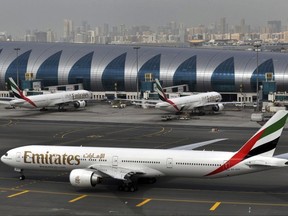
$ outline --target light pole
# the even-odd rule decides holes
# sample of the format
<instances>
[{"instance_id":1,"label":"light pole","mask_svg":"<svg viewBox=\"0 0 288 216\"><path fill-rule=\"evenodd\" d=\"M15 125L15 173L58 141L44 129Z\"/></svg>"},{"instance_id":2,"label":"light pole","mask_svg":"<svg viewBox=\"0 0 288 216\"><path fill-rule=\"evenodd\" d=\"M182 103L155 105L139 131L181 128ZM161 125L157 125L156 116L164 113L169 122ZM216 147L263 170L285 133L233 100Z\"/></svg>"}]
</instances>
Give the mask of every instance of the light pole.
<instances>
[{"instance_id":1,"label":"light pole","mask_svg":"<svg viewBox=\"0 0 288 216\"><path fill-rule=\"evenodd\" d=\"M18 64L18 56L20 49L21 48L14 48L14 49L16 52L17 57L16 58L16 71L17 75L16 73L17 77L16 80L17 78L17 84L19 88L19 79Z\"/></svg>"},{"instance_id":2,"label":"light pole","mask_svg":"<svg viewBox=\"0 0 288 216\"><path fill-rule=\"evenodd\" d=\"M136 50L136 71L137 69L136 77L136 83L137 95L137 99L139 99L139 84L138 71L139 73L138 68L138 50L141 48L138 46L132 48Z\"/></svg>"},{"instance_id":3,"label":"light pole","mask_svg":"<svg viewBox=\"0 0 288 216\"><path fill-rule=\"evenodd\" d=\"M257 66L256 71L257 71L256 84L257 99L256 106L257 106L256 109L257 113L259 110L259 62L258 55L259 49L261 46L261 44L255 44L254 46L256 49L256 62Z\"/></svg>"}]
</instances>

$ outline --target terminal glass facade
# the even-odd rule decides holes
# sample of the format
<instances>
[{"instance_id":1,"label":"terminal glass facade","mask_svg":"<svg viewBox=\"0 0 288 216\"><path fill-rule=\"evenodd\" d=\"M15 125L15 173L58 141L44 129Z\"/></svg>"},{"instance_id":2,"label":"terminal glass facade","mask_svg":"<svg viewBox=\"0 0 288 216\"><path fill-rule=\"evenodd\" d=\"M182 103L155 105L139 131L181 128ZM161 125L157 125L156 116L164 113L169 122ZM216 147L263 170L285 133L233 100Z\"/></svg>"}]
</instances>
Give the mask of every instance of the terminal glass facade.
<instances>
[{"instance_id":1,"label":"terminal glass facade","mask_svg":"<svg viewBox=\"0 0 288 216\"><path fill-rule=\"evenodd\" d=\"M74 64L69 73L68 79L68 83L71 84L83 83L84 90L85 89L90 89L90 82L91 68L91 64L94 52L92 52L86 55L81 58Z\"/></svg>"},{"instance_id":2,"label":"terminal glass facade","mask_svg":"<svg viewBox=\"0 0 288 216\"><path fill-rule=\"evenodd\" d=\"M160 64L161 54L157 55L152 58L145 63L143 65L140 69L138 74L139 86L141 82L145 81L145 74L150 73L153 75L153 79L159 78L160 68Z\"/></svg>"},{"instance_id":3,"label":"terminal glass facade","mask_svg":"<svg viewBox=\"0 0 288 216\"><path fill-rule=\"evenodd\" d=\"M274 66L273 61L272 59L268 59L268 60L264 62L258 66L258 81L260 86L263 80L264 81L266 80L265 75L267 73L272 73L274 78ZM257 68L256 68L253 73L250 81L251 83L251 87L253 91L256 91L257 87Z\"/></svg>"},{"instance_id":4,"label":"terminal glass facade","mask_svg":"<svg viewBox=\"0 0 288 216\"><path fill-rule=\"evenodd\" d=\"M126 57L127 53L124 53L113 60L108 64L103 73L102 78L102 84L104 88L105 91L123 91L125 90L125 86L124 75L125 65Z\"/></svg>"},{"instance_id":5,"label":"terminal glass facade","mask_svg":"<svg viewBox=\"0 0 288 216\"><path fill-rule=\"evenodd\" d=\"M36 78L38 79L42 79L42 82L44 86L53 86L58 85L58 79L56 79L58 76L58 67L62 51L59 51L45 60L41 65L38 70Z\"/></svg>"},{"instance_id":6,"label":"terminal glass facade","mask_svg":"<svg viewBox=\"0 0 288 216\"><path fill-rule=\"evenodd\" d=\"M194 56L184 61L176 70L173 79L173 85L181 85L186 84L189 86L189 90L191 91L195 91L196 89L196 66L197 58L198 57Z\"/></svg>"},{"instance_id":7,"label":"terminal glass facade","mask_svg":"<svg viewBox=\"0 0 288 216\"><path fill-rule=\"evenodd\" d=\"M30 54L31 54L31 50L30 50L20 55L14 60L12 62L9 66L5 75L5 80L8 80L9 77L12 77L16 83L17 77L17 71L18 69L19 83L21 80L25 80L25 74L27 71L27 66Z\"/></svg>"},{"instance_id":8,"label":"terminal glass facade","mask_svg":"<svg viewBox=\"0 0 288 216\"><path fill-rule=\"evenodd\" d=\"M211 78L211 84L214 91L227 92L233 92L235 89L235 74L234 63L234 59L235 58L231 57L220 64L214 71Z\"/></svg>"}]
</instances>

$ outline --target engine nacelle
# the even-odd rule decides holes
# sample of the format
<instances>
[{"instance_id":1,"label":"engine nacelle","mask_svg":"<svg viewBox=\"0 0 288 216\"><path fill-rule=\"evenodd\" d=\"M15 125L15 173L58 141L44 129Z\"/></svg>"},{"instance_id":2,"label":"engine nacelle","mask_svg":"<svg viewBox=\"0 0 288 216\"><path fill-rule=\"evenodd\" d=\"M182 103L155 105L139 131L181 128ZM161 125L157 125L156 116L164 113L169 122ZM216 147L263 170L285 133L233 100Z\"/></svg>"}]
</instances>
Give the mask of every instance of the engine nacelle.
<instances>
[{"instance_id":1,"label":"engine nacelle","mask_svg":"<svg viewBox=\"0 0 288 216\"><path fill-rule=\"evenodd\" d=\"M80 101L78 101L74 102L74 107L77 108L82 108L86 106L87 105L86 101L82 100Z\"/></svg>"},{"instance_id":2,"label":"engine nacelle","mask_svg":"<svg viewBox=\"0 0 288 216\"><path fill-rule=\"evenodd\" d=\"M69 178L70 182L73 186L80 187L94 187L98 184L101 183L102 177L96 174L95 171L91 170L81 169L75 169L71 171Z\"/></svg>"},{"instance_id":3,"label":"engine nacelle","mask_svg":"<svg viewBox=\"0 0 288 216\"><path fill-rule=\"evenodd\" d=\"M220 103L215 105L212 107L213 112L214 111L217 112L218 111L222 111L224 109L224 105Z\"/></svg>"}]
</instances>

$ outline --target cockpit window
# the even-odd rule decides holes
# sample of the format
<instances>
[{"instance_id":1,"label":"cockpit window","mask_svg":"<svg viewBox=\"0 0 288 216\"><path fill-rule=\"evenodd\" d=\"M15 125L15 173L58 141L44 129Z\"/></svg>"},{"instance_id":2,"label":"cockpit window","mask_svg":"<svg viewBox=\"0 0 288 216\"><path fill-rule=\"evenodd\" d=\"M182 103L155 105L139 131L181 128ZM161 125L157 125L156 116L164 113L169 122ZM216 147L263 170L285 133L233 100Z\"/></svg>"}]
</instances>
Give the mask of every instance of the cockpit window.
<instances>
[{"instance_id":1,"label":"cockpit window","mask_svg":"<svg viewBox=\"0 0 288 216\"><path fill-rule=\"evenodd\" d=\"M5 153L6 158L8 155L8 153Z\"/></svg>"}]
</instances>

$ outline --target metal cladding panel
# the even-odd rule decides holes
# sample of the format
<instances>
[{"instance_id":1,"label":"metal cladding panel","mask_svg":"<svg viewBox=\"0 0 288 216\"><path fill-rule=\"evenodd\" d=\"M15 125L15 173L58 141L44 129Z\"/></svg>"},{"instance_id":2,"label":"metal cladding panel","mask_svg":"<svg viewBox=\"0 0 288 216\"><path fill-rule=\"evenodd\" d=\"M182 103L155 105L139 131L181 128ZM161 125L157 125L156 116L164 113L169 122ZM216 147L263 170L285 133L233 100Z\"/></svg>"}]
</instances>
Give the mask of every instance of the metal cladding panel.
<instances>
[{"instance_id":1,"label":"metal cladding panel","mask_svg":"<svg viewBox=\"0 0 288 216\"><path fill-rule=\"evenodd\" d=\"M136 65L136 52L133 46L115 45L74 44L64 43L44 43L22 42L0 42L0 50L3 50L0 54L0 88L5 90L5 77L8 69L11 64L16 58L16 53L15 48L20 48L18 56L30 50L31 50L27 65L27 72L33 72L36 78L37 72L42 64L51 56L62 51L59 61L57 77L54 78L60 84L68 84L68 78L72 67L84 56L93 52L93 56L91 62L90 78L91 90L96 91L100 91L104 90L101 78L105 69L109 63L122 54L127 53L125 63L124 73L125 91L136 91L136 78L137 74ZM178 67L191 57L196 56L196 91L208 91L213 90L211 83L211 78L216 68L222 63L230 58L234 57L235 77L235 86L236 90L243 84L243 91L249 92L253 90L250 83L252 75L257 66L256 57L256 52L248 51L234 51L211 49L175 48L161 47L154 47L142 46L138 51L138 68L139 70L153 57L160 55L159 76L165 86L173 85L173 77ZM274 76L277 86L277 91L287 91L288 75L288 54L283 53L259 52L258 65L259 65L271 58L274 66ZM73 70L74 76L77 76L77 71Z\"/></svg>"}]
</instances>

